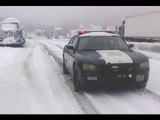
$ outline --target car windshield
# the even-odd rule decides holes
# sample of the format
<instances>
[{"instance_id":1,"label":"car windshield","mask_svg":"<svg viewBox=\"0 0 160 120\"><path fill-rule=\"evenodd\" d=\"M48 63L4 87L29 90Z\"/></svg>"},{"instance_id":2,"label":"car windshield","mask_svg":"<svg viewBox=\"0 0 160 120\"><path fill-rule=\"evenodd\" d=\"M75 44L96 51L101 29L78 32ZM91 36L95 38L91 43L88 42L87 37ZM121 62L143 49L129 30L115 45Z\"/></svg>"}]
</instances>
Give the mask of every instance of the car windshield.
<instances>
[{"instance_id":1,"label":"car windshield","mask_svg":"<svg viewBox=\"0 0 160 120\"><path fill-rule=\"evenodd\" d=\"M80 37L79 43L78 46L78 50L100 50L115 49L128 49L128 47L126 43L119 37L113 36L90 36L86 37Z\"/></svg>"}]
</instances>

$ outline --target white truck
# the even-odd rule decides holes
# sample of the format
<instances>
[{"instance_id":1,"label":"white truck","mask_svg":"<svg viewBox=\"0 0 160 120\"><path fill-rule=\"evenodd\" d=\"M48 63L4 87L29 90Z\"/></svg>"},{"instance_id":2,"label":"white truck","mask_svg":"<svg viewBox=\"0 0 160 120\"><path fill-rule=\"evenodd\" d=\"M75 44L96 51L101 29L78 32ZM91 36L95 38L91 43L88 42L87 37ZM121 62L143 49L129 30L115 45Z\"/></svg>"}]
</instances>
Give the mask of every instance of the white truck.
<instances>
[{"instance_id":1,"label":"white truck","mask_svg":"<svg viewBox=\"0 0 160 120\"><path fill-rule=\"evenodd\" d=\"M149 42L154 41L152 42L160 41L160 11L156 11L156 12L147 13L133 16L129 16L125 18L125 23L124 34L124 38L132 41L141 41L145 42L143 41Z\"/></svg>"},{"instance_id":2,"label":"white truck","mask_svg":"<svg viewBox=\"0 0 160 120\"><path fill-rule=\"evenodd\" d=\"M26 35L24 30L23 25L21 25L19 21L15 18L8 18L4 20L1 23L0 34L1 32L0 37L0 46L9 46L18 47L22 47L25 42Z\"/></svg>"}]
</instances>

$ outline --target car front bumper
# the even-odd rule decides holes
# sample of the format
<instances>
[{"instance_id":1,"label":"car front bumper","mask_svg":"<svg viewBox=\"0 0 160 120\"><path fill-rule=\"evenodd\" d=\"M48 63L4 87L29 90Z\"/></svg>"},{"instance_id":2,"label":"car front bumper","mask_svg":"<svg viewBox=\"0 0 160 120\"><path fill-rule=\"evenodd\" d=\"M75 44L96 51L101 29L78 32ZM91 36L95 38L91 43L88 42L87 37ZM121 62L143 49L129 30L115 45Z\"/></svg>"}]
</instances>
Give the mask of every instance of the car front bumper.
<instances>
[{"instance_id":1,"label":"car front bumper","mask_svg":"<svg viewBox=\"0 0 160 120\"><path fill-rule=\"evenodd\" d=\"M23 46L23 43L21 42L16 42L18 43L15 42L13 43L8 44L0 43L0 46L4 46L15 47L19 47Z\"/></svg>"},{"instance_id":2,"label":"car front bumper","mask_svg":"<svg viewBox=\"0 0 160 120\"><path fill-rule=\"evenodd\" d=\"M80 79L81 84L82 84L87 87L88 86L92 85L107 86L115 86L119 85L130 86L138 86L142 85L147 84L149 72L149 70L140 70L132 65L122 65L121 68L123 69L117 69L119 70L114 69L110 69L106 68L100 69L98 71L94 72L85 72L81 70L79 71Z\"/></svg>"}]
</instances>

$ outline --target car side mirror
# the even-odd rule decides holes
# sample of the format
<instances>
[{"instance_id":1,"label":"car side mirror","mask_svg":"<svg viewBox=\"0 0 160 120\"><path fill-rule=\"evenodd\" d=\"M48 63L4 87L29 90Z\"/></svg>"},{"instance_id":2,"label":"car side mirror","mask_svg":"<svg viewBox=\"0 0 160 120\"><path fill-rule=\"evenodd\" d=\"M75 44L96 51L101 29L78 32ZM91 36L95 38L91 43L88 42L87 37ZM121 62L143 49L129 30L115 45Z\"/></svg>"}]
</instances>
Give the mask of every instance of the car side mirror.
<instances>
[{"instance_id":1,"label":"car side mirror","mask_svg":"<svg viewBox=\"0 0 160 120\"><path fill-rule=\"evenodd\" d=\"M71 50L74 50L74 46L72 45L67 45L67 48Z\"/></svg>"},{"instance_id":2,"label":"car side mirror","mask_svg":"<svg viewBox=\"0 0 160 120\"><path fill-rule=\"evenodd\" d=\"M128 47L130 48L134 47L134 44L129 44Z\"/></svg>"}]
</instances>

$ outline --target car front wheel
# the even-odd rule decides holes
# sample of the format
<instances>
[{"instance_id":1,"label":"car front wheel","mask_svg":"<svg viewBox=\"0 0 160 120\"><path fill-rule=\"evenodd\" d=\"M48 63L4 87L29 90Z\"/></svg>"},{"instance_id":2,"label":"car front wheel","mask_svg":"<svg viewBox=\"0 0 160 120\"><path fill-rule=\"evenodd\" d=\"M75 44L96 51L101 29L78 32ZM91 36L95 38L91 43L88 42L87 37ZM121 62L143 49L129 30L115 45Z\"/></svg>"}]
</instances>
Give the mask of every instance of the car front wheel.
<instances>
[{"instance_id":1,"label":"car front wheel","mask_svg":"<svg viewBox=\"0 0 160 120\"><path fill-rule=\"evenodd\" d=\"M66 68L64 56L63 58L63 72L64 74L68 74L68 72Z\"/></svg>"},{"instance_id":2,"label":"car front wheel","mask_svg":"<svg viewBox=\"0 0 160 120\"><path fill-rule=\"evenodd\" d=\"M142 85L138 85L137 88L141 90L144 89L146 89L144 88L148 85L146 84L140 84Z\"/></svg>"},{"instance_id":3,"label":"car front wheel","mask_svg":"<svg viewBox=\"0 0 160 120\"><path fill-rule=\"evenodd\" d=\"M84 91L83 87L80 83L79 81L79 77L78 70L77 71L76 67L74 67L74 73L73 78L74 86L74 90L77 92L83 92Z\"/></svg>"}]
</instances>

